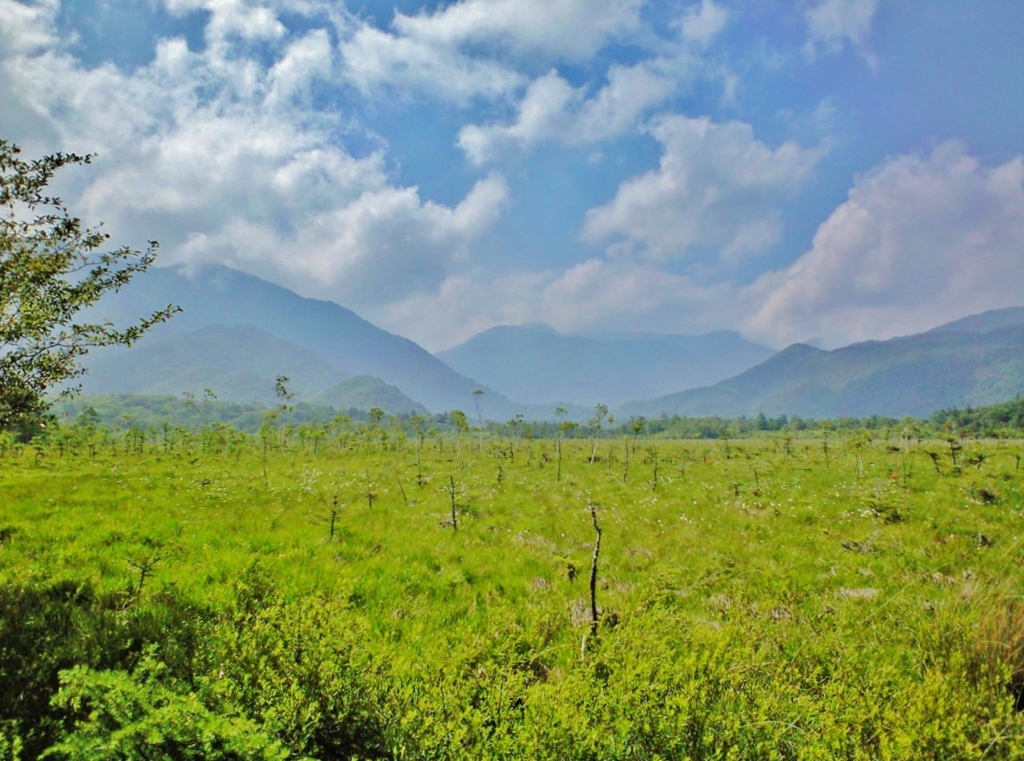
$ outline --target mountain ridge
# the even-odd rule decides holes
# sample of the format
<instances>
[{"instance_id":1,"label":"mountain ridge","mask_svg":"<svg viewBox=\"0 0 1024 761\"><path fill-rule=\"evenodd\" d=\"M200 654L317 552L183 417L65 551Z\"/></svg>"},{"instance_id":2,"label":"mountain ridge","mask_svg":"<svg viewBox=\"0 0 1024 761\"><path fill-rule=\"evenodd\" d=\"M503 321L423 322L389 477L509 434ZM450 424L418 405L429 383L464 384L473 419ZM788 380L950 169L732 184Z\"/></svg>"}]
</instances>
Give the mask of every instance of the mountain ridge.
<instances>
[{"instance_id":1,"label":"mountain ridge","mask_svg":"<svg viewBox=\"0 0 1024 761\"><path fill-rule=\"evenodd\" d=\"M941 325L924 332L928 333L953 332L982 333L1011 325L1024 324L1024 307L1009 307L1005 308L990 310L972 315Z\"/></svg>"},{"instance_id":2,"label":"mountain ridge","mask_svg":"<svg viewBox=\"0 0 1024 761\"><path fill-rule=\"evenodd\" d=\"M645 333L627 333L601 337L584 334L561 334L548 326L520 325L501 325L483 331L457 346L437 353L437 357L461 373L470 375L516 399L535 404L551 404L560 398L589 408L598 403L613 405L638 397L654 397L673 391L703 385L729 377L771 356L773 350L747 341L733 331L719 331L693 336Z\"/></svg>"},{"instance_id":3,"label":"mountain ridge","mask_svg":"<svg viewBox=\"0 0 1024 761\"><path fill-rule=\"evenodd\" d=\"M522 414L528 419L552 419L556 405L568 408L570 419L586 420L596 403L607 404L617 416L674 414L731 417L765 414L813 417L927 415L939 409L1002 402L1024 392L1024 307L1014 307L965 317L918 334L881 341L865 341L829 351L798 343L775 353L726 330L700 335L621 334L607 338L561 334L545 325L497 326L459 346L481 343L491 354L491 369L505 367L509 372L478 377L448 366L442 359L458 355L458 346L434 356L415 343L381 329L336 303L307 298L251 275L222 266L209 266L188 277L181 268L154 268L102 303L103 311L88 316L124 324L173 302L185 310L167 323L158 325L131 350L117 347L91 353L87 359L93 375L83 378L86 391L181 394L219 386L247 398L266 399L278 374L288 375L295 392L309 399L339 385L349 376L372 376L344 391L355 395L369 389L399 412L464 410L473 419L479 402L483 418L500 421ZM697 371L724 373L731 361L742 369L713 383L657 396L649 389L685 387ZM533 390L514 402L506 392L514 373Z\"/></svg>"},{"instance_id":4,"label":"mountain ridge","mask_svg":"<svg viewBox=\"0 0 1024 761\"><path fill-rule=\"evenodd\" d=\"M83 390L88 393L133 393L147 395L197 393L209 388L218 396L232 401L273 403L275 398L275 381L278 376L288 376L290 389L301 397L322 387L342 381L348 374L318 355L251 325L209 325L181 335L145 342L131 348L99 353L90 363L89 373L82 379Z\"/></svg>"},{"instance_id":5,"label":"mountain ridge","mask_svg":"<svg viewBox=\"0 0 1024 761\"><path fill-rule=\"evenodd\" d=\"M475 389L483 389L489 414L512 417L523 407L476 380L460 375L412 341L384 330L334 302L307 298L255 276L220 265L209 265L187 275L181 267L153 268L101 303L96 312L117 322L128 323L169 303L181 305L184 311L166 323L155 326L133 351L213 325L248 324L319 356L349 375L370 375L396 387L434 412L456 409L473 410ZM90 365L106 356L97 352L97 359L90 359Z\"/></svg>"},{"instance_id":6,"label":"mountain ridge","mask_svg":"<svg viewBox=\"0 0 1024 761\"><path fill-rule=\"evenodd\" d=\"M742 374L713 385L653 399L626 403L617 410L618 415L663 415L749 417L759 413L820 418L884 416L895 417L914 416L925 417L941 409L1000 403L1024 392L1024 308L981 320L956 321L957 329L937 330L880 341L866 341L827 351L796 343Z\"/></svg>"}]
</instances>

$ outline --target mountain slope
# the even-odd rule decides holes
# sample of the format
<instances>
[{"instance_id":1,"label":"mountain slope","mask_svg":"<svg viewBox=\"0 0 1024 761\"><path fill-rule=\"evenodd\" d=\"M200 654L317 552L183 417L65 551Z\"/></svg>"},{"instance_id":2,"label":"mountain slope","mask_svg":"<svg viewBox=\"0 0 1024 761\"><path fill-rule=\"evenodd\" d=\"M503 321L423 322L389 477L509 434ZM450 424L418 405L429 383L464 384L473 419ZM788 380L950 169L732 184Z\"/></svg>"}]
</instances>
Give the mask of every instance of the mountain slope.
<instances>
[{"instance_id":1,"label":"mountain slope","mask_svg":"<svg viewBox=\"0 0 1024 761\"><path fill-rule=\"evenodd\" d=\"M124 324L169 303L179 304L184 311L165 324L159 325L132 351L212 325L248 324L304 349L350 374L369 374L397 387L435 412L456 408L473 409L474 389L485 389L484 414L499 418L515 414L522 408L480 383L460 375L413 342L383 330L333 302L304 298L286 289L253 276L221 266L210 266L189 277L179 268L155 268L134 279L123 291L102 302L96 314ZM101 355L90 364L106 358Z\"/></svg>"},{"instance_id":2,"label":"mountain slope","mask_svg":"<svg viewBox=\"0 0 1024 761\"><path fill-rule=\"evenodd\" d=\"M460 345L435 355L455 370L475 378L521 401L539 404L567 401L588 407L600 402L615 405L629 399L652 397L709 384L736 374L770 357L772 350L746 341L739 334L724 331L695 336L644 334L603 338L561 334L544 325L497 326L479 334Z\"/></svg>"},{"instance_id":3,"label":"mountain slope","mask_svg":"<svg viewBox=\"0 0 1024 761\"><path fill-rule=\"evenodd\" d=\"M618 410L619 416L669 414L730 417L784 414L818 418L881 415L892 417L925 416L944 408L996 404L1024 393L1024 310L992 318L958 321L960 329L938 330L907 337L856 344L828 352L803 345L793 345L752 369L718 384L648 401L627 403ZM1007 317L1021 322L1006 324ZM981 329L970 331L973 324Z\"/></svg>"},{"instance_id":4,"label":"mountain slope","mask_svg":"<svg viewBox=\"0 0 1024 761\"><path fill-rule=\"evenodd\" d=\"M1024 307L1012 307L1002 309L992 310L970 316L948 323L944 324L932 329L927 333L950 332L984 333L1001 327L1024 324Z\"/></svg>"},{"instance_id":5,"label":"mountain slope","mask_svg":"<svg viewBox=\"0 0 1024 761\"><path fill-rule=\"evenodd\" d=\"M220 398L232 401L273 403L275 399L275 383L278 376L285 375L289 377L288 387L300 400L309 394L333 385L345 378L347 374L315 353L292 344L250 325L231 327L218 325L203 328L183 335L103 354L90 363L90 373L82 380L83 390L90 394L129 393L151 395L192 393L197 395L208 388Z\"/></svg>"},{"instance_id":6,"label":"mountain slope","mask_svg":"<svg viewBox=\"0 0 1024 761\"><path fill-rule=\"evenodd\" d=\"M308 401L314 404L330 406L340 410L352 408L367 411L375 407L379 408L389 415L424 414L428 411L420 404L409 398L397 388L371 376L361 375L345 379L340 383L310 397Z\"/></svg>"}]
</instances>

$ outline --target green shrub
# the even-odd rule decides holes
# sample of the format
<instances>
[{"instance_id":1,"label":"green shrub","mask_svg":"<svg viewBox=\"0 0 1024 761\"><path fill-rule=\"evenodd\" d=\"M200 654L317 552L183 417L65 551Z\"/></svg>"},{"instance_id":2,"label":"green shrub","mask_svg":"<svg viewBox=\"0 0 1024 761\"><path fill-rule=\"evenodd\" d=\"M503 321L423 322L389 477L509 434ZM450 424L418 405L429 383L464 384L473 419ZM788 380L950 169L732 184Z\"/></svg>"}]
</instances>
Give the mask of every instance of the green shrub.
<instances>
[{"instance_id":1,"label":"green shrub","mask_svg":"<svg viewBox=\"0 0 1024 761\"><path fill-rule=\"evenodd\" d=\"M72 761L188 759L211 761L284 761L292 757L277 739L267 735L257 724L243 717L212 709L186 684L173 678L166 666L156 658L156 647L148 647L133 672L99 671L80 666L61 672L59 691L53 700L54 706L67 712L70 729L60 740L41 756Z\"/></svg>"}]
</instances>

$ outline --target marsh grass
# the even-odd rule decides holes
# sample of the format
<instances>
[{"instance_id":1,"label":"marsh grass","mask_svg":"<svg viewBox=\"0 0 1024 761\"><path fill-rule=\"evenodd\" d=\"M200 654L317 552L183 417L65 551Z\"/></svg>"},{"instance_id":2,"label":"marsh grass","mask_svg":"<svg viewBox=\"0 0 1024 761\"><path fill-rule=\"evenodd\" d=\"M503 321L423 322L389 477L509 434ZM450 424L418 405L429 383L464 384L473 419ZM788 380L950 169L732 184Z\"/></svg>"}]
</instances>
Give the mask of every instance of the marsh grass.
<instances>
[{"instance_id":1,"label":"marsh grass","mask_svg":"<svg viewBox=\"0 0 1024 761\"><path fill-rule=\"evenodd\" d=\"M1019 445L965 442L959 462L978 461L959 473L933 467L928 443L845 442L833 434L827 453L819 441L658 442L656 450L639 443L624 480L622 442L585 441L410 440L379 432L307 445L283 432L278 446L264 450L258 438L212 443L202 435L174 447L83 448L1 458L0 579L4 592L0 682L22 685L0 704L1 749L20 743L25 759L57 742L66 748L98 731L112 743L117 726L91 724L87 708L132 692L139 706L158 696L164 708L188 700L197 733L235 731L215 717L234 717L260 733L262 753L315 758L535 758L540 759L741 758L1018 758L1024 755L1024 726L1018 713L1024 674L1024 608L1020 603L1024 493L1016 462ZM598 511L602 540L595 586L600 621L582 659L579 643L594 623L588 587L595 533L591 505ZM74 667L74 681L61 683L57 675Z\"/></svg>"},{"instance_id":2,"label":"marsh grass","mask_svg":"<svg viewBox=\"0 0 1024 761\"><path fill-rule=\"evenodd\" d=\"M977 619L978 676L992 681L996 687L1002 686L1012 695L1017 711L1024 710L1024 599L1021 595L1022 588L1018 579L995 587L978 596L972 603L972 612Z\"/></svg>"}]
</instances>

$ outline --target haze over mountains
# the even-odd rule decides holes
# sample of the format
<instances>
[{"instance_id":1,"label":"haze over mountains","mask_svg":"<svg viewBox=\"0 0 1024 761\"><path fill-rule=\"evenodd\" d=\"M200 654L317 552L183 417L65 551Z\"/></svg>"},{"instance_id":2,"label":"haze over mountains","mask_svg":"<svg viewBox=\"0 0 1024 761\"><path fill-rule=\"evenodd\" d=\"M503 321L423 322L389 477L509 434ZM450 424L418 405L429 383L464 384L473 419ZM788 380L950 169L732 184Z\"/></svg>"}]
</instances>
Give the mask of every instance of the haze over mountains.
<instances>
[{"instance_id":1,"label":"haze over mountains","mask_svg":"<svg viewBox=\"0 0 1024 761\"><path fill-rule=\"evenodd\" d=\"M352 376L316 353L280 339L252 325L235 326L211 325L177 337L143 344L130 350L111 352L94 364L87 378L87 390L104 392L178 396L186 391L196 395L208 389L224 401L276 403L276 378L287 374L287 388L297 399L342 409L354 408L366 410L376 406L393 415L428 412L423 405L409 398L397 388L369 375Z\"/></svg>"},{"instance_id":2,"label":"haze over mountains","mask_svg":"<svg viewBox=\"0 0 1024 761\"><path fill-rule=\"evenodd\" d=\"M104 353L101 360L91 363L91 370L86 379L88 388L113 393L128 392L149 395L179 395L185 391L197 394L208 388L225 400L273 402L275 398L275 381L278 375L289 375L288 389L303 397L338 383L350 374L314 352L283 340L252 325L233 326L209 325L186 334L157 341L147 340L128 350Z\"/></svg>"},{"instance_id":3,"label":"haze over mountains","mask_svg":"<svg viewBox=\"0 0 1024 761\"><path fill-rule=\"evenodd\" d=\"M533 404L548 404L564 399L590 408L599 403L615 406L632 399L656 397L682 390L711 384L730 377L769 358L775 352L767 347L746 341L738 333L722 331L695 336L646 334L634 334L606 337L563 335L544 325L498 326L479 334L460 345L436 355L454 369L501 390L514 399Z\"/></svg>"},{"instance_id":4,"label":"haze over mountains","mask_svg":"<svg viewBox=\"0 0 1024 761\"><path fill-rule=\"evenodd\" d=\"M616 417L674 415L735 417L784 414L808 417L928 415L940 408L997 403L1024 393L1024 308L1005 309L964 318L915 336L856 344L829 352L799 343L778 353L726 331L696 336L640 334L603 337L559 334L545 325L498 326L434 357L411 341L382 330L335 303L309 299L245 273L222 267L209 267L190 277L178 268L152 269L102 305L102 316L123 324L172 302L184 311L129 349L108 349L88 356L90 372L83 380L85 393L198 394L209 388L222 400L274 402L274 378L287 374L296 399L342 408L379 406L391 415L462 409L474 417L478 400L485 418L502 421L520 413L528 419L551 419L555 406L566 406L574 419L587 419L598 402L610 405Z\"/></svg>"},{"instance_id":5,"label":"haze over mountains","mask_svg":"<svg viewBox=\"0 0 1024 761\"><path fill-rule=\"evenodd\" d=\"M172 302L184 310L167 323L157 326L135 348L100 353L89 360L90 373L82 380L85 393L135 392L197 393L208 387L222 399L242 401L260 400L273 393L276 375L286 375L293 380L297 398L309 400L353 375L369 375L397 388L428 410L472 409L475 389L484 388L486 411L500 419L516 414L518 407L499 393L462 376L411 341L382 330L335 303L304 298L284 288L239 271L212 265L188 277L181 268L155 268L134 279L129 286L101 305L100 313L118 323L127 323ZM250 396L236 395L237 384L222 385L227 372L230 380L267 389ZM237 352L216 350L217 341L239 341ZM162 353L172 354L176 361L161 365L153 358ZM152 382L152 371L158 367L165 376L157 387ZM247 364L242 368L233 360L247 357ZM224 364L218 372L209 372L219 361ZM277 340L261 341L265 333Z\"/></svg>"},{"instance_id":6,"label":"haze over mountains","mask_svg":"<svg viewBox=\"0 0 1024 761\"><path fill-rule=\"evenodd\" d=\"M1024 307L987 312L943 325L924 333L882 341L862 342L827 352L801 343L790 346L760 365L712 386L621 406L620 415L667 415L738 417L763 413L772 417L783 414L819 418L882 416L926 416L940 409L993 404L1013 399L1024 392Z\"/></svg>"}]
</instances>

